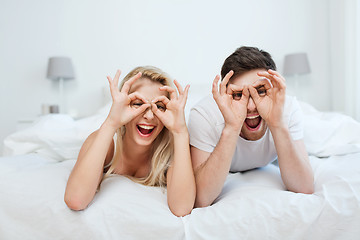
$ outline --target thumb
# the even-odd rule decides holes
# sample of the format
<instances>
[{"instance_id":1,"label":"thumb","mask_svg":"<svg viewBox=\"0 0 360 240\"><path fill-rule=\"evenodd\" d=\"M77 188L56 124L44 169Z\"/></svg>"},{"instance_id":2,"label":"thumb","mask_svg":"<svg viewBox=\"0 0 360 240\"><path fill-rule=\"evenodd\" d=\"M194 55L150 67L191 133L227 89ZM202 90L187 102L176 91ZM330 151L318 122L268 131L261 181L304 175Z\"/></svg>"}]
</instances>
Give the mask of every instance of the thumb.
<instances>
[{"instance_id":1,"label":"thumb","mask_svg":"<svg viewBox=\"0 0 360 240\"><path fill-rule=\"evenodd\" d=\"M151 109L154 114L161 120L162 116L161 113L163 113L159 110L154 102L151 102Z\"/></svg>"},{"instance_id":2,"label":"thumb","mask_svg":"<svg viewBox=\"0 0 360 240\"><path fill-rule=\"evenodd\" d=\"M144 112L145 112L146 109L150 107L150 104L148 103L144 104L142 104L139 108L135 109L134 114L135 112L135 116L134 117L138 116L139 115Z\"/></svg>"},{"instance_id":3,"label":"thumb","mask_svg":"<svg viewBox=\"0 0 360 240\"><path fill-rule=\"evenodd\" d=\"M256 104L260 101L260 97L256 89L252 86L248 86L249 92L250 92L250 96L251 96L255 103Z\"/></svg>"}]
</instances>

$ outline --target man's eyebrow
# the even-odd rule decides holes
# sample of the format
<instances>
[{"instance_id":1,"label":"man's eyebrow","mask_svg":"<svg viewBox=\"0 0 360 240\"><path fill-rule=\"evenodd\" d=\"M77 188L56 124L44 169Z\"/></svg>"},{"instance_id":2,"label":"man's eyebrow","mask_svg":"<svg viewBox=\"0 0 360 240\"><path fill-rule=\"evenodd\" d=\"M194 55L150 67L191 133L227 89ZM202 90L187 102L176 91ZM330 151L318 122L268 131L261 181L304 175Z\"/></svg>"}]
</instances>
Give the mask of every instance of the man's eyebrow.
<instances>
[{"instance_id":1,"label":"man's eyebrow","mask_svg":"<svg viewBox=\"0 0 360 240\"><path fill-rule=\"evenodd\" d=\"M234 93L242 93L243 90L233 90Z\"/></svg>"},{"instance_id":2,"label":"man's eyebrow","mask_svg":"<svg viewBox=\"0 0 360 240\"><path fill-rule=\"evenodd\" d=\"M258 90L266 86L264 85L260 85L254 88L257 90Z\"/></svg>"}]
</instances>

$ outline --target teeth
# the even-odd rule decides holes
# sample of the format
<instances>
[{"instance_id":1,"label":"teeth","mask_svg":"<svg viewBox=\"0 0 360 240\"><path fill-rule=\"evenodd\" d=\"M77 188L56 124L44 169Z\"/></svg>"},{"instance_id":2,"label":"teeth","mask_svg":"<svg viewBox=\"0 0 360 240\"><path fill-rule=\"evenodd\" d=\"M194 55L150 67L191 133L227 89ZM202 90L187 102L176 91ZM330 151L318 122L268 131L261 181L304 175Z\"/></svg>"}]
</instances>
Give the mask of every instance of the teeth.
<instances>
[{"instance_id":1,"label":"teeth","mask_svg":"<svg viewBox=\"0 0 360 240\"><path fill-rule=\"evenodd\" d=\"M254 116L250 116L246 118L248 119L254 119L260 116L258 115Z\"/></svg>"},{"instance_id":2,"label":"teeth","mask_svg":"<svg viewBox=\"0 0 360 240\"><path fill-rule=\"evenodd\" d=\"M153 127L155 126L141 125L137 125L140 127L144 129L148 129L147 130L155 128Z\"/></svg>"}]
</instances>

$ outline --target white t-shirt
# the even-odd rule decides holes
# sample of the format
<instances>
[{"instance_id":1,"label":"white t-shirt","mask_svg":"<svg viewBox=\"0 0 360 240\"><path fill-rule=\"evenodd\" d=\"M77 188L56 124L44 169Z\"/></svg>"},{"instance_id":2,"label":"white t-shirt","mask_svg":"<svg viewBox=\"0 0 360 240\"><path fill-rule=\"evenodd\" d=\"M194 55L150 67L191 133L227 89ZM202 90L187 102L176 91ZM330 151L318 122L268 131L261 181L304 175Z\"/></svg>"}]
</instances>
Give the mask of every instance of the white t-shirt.
<instances>
[{"instance_id":1,"label":"white t-shirt","mask_svg":"<svg viewBox=\"0 0 360 240\"><path fill-rule=\"evenodd\" d=\"M189 117L188 126L190 137L190 144L195 147L203 151L211 153L214 149L218 142L225 124L224 119L212 95L209 95L201 100L191 109ZM277 159L277 153L275 147L274 140L268 127L264 135L261 139L254 141L245 140L245 139L239 136L237 142L230 169L231 172L243 171L265 166ZM289 130L293 140L298 140L303 138L303 119L301 109L295 97L286 96L284 107L284 119L288 124Z\"/></svg>"}]
</instances>

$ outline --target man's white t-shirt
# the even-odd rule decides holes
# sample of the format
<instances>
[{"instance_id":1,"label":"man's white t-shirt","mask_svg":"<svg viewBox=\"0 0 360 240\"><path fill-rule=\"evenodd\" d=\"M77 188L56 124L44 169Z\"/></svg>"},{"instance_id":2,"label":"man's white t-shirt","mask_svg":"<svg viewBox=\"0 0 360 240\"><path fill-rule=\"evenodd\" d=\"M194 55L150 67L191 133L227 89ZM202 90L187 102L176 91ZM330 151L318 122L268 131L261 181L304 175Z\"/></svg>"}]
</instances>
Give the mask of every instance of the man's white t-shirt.
<instances>
[{"instance_id":1,"label":"man's white t-shirt","mask_svg":"<svg viewBox=\"0 0 360 240\"><path fill-rule=\"evenodd\" d=\"M190 145L191 145L203 151L211 153L216 146L219 140L225 124L224 119L212 95L209 95L201 100L191 109L189 117L188 126L190 137ZM230 169L230 172L246 171L247 170L265 166L277 159L277 153L275 147L273 138L268 127L264 135L261 139L254 141L245 140L245 139L239 136L237 142ZM295 97L286 96L284 107L284 118L287 123L293 140L298 140L303 138L303 119L301 109Z\"/></svg>"}]
</instances>

